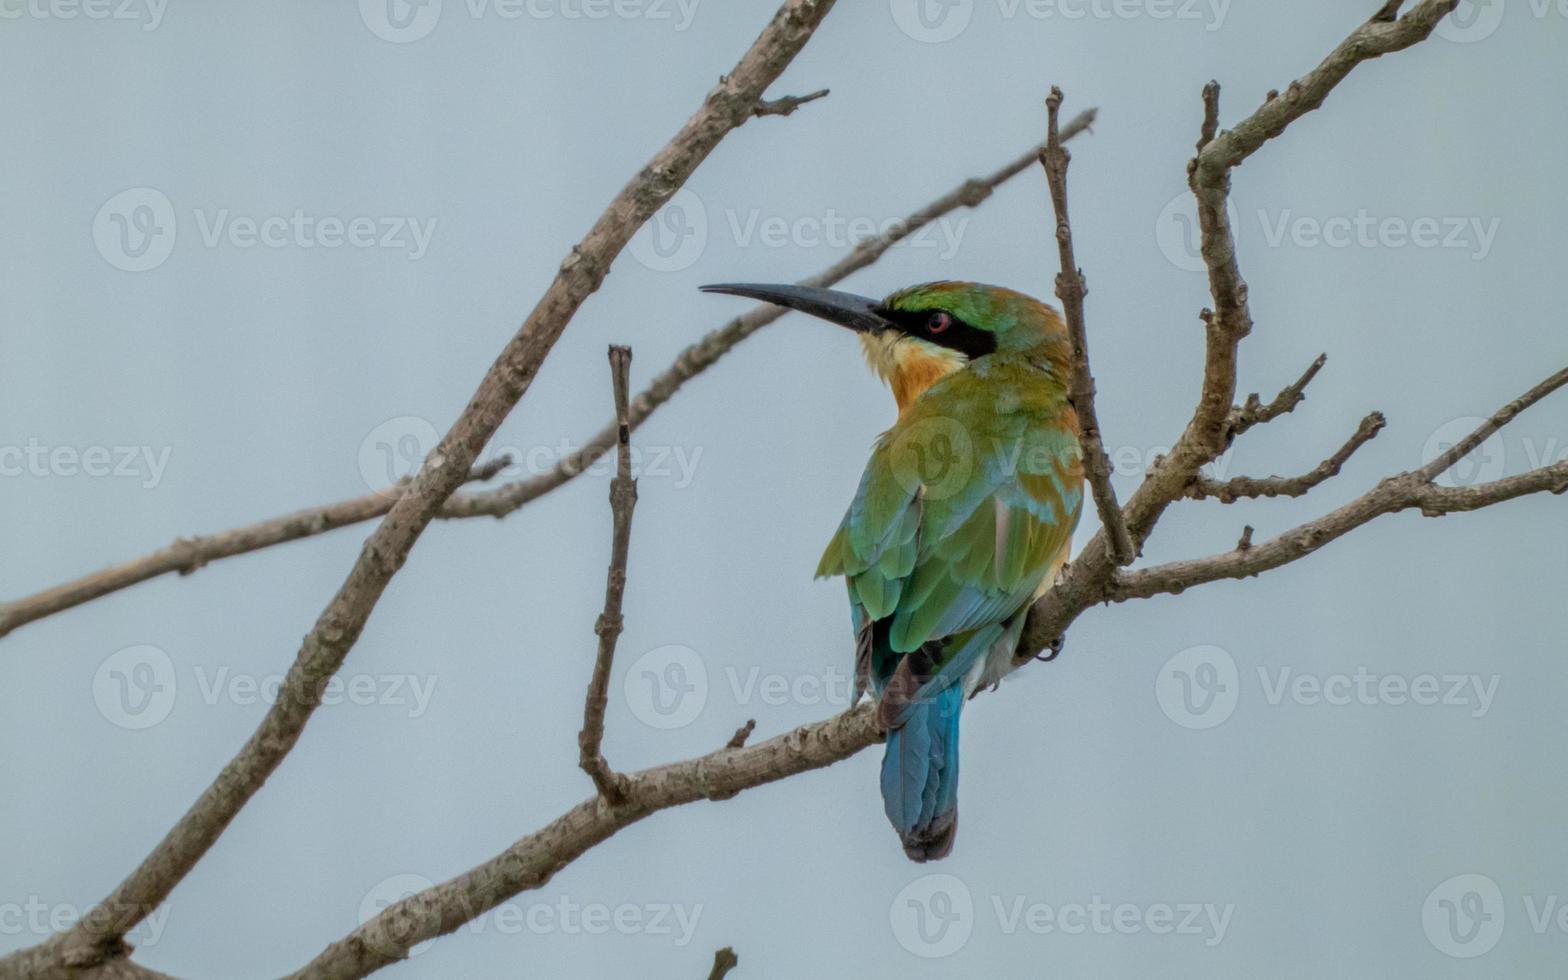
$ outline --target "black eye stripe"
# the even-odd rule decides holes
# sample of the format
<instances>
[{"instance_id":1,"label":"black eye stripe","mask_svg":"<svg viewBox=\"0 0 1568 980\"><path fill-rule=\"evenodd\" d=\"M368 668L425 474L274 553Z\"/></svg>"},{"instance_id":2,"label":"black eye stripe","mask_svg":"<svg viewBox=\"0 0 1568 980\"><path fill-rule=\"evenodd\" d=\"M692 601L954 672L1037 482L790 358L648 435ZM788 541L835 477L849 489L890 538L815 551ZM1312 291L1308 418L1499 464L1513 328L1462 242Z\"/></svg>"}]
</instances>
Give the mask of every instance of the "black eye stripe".
<instances>
[{"instance_id":1,"label":"black eye stripe","mask_svg":"<svg viewBox=\"0 0 1568 980\"><path fill-rule=\"evenodd\" d=\"M995 352L997 348L995 335L971 325L946 310L951 318L950 325L938 332L933 332L930 328L931 315L937 310L905 311L884 309L879 312L898 327L903 333L963 353L972 360Z\"/></svg>"}]
</instances>

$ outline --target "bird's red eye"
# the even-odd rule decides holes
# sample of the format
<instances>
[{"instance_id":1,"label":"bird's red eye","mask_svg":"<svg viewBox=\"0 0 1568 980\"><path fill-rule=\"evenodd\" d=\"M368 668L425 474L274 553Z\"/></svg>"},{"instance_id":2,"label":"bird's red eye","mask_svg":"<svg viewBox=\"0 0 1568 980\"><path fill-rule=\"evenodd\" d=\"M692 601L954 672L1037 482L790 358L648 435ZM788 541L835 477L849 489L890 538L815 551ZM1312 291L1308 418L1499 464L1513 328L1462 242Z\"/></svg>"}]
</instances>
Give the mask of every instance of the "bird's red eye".
<instances>
[{"instance_id":1,"label":"bird's red eye","mask_svg":"<svg viewBox=\"0 0 1568 980\"><path fill-rule=\"evenodd\" d=\"M942 333L952 325L953 319L949 313L942 311L936 311L931 313L928 319L927 328L931 333Z\"/></svg>"}]
</instances>

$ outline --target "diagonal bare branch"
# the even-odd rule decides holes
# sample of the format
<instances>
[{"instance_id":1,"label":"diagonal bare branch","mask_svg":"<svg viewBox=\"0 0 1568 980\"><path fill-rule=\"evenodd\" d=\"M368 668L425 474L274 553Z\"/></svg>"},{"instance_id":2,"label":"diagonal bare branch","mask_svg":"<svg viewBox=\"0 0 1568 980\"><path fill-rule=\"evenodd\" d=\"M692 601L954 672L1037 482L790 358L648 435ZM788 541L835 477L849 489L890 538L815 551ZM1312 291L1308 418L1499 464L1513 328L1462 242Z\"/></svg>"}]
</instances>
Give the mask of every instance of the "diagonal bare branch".
<instances>
[{"instance_id":1,"label":"diagonal bare branch","mask_svg":"<svg viewBox=\"0 0 1568 980\"><path fill-rule=\"evenodd\" d=\"M446 499L467 477L476 457L529 387L551 349L584 301L599 288L611 264L636 230L670 197L728 133L748 120L758 99L808 41L835 0L786 0L737 64L706 97L701 107L612 201L579 245L573 247L544 294L487 372L471 400L365 544L352 570L306 637L259 729L137 868L79 925L48 940L61 973L114 958L124 933L157 907L191 870L294 747L320 701L323 689L341 666L387 586Z\"/></svg>"},{"instance_id":2,"label":"diagonal bare branch","mask_svg":"<svg viewBox=\"0 0 1568 980\"><path fill-rule=\"evenodd\" d=\"M210 563L384 516L395 502L395 495L382 492L309 509L221 533L178 541L172 546L0 606L0 638L19 627L170 572L186 574ZM961 207L976 207L991 196L995 189L1036 163L1038 148L1032 148L995 171L967 181L906 217L885 233L861 241L850 254L800 283L827 287L876 262L893 245ZM613 419L579 450L557 462L549 472L482 492L452 494L436 515L444 519L505 516L573 480L616 445L616 424ZM670 399L687 382L710 367L738 344L782 316L784 309L765 304L729 321L687 348L629 404L633 430ZM1089 108L1060 128L1063 142L1089 129L1097 112Z\"/></svg>"},{"instance_id":3,"label":"diagonal bare branch","mask_svg":"<svg viewBox=\"0 0 1568 980\"><path fill-rule=\"evenodd\" d=\"M631 476L630 425L628 417L628 378L632 352L630 347L611 346L609 350L616 417L618 421L618 469L609 491L613 522L611 557L607 577L604 608L595 625L598 649L585 701L583 727L579 735L580 767L590 776L601 795L613 805L622 801L624 780L612 770L602 753L608 687L616 646L623 627L622 606L626 583L632 515L637 499L637 481Z\"/></svg>"},{"instance_id":4,"label":"diagonal bare branch","mask_svg":"<svg viewBox=\"0 0 1568 980\"><path fill-rule=\"evenodd\" d=\"M1281 496L1300 497L1327 480L1338 475L1351 456L1380 432L1387 423L1382 413L1374 412L1365 417L1350 438L1338 450L1307 473L1294 477L1275 477L1261 478L1238 477L1227 480L1219 480L1200 474L1188 489L1188 497L1198 500L1214 498L1228 504L1243 498L1277 497Z\"/></svg>"},{"instance_id":5,"label":"diagonal bare branch","mask_svg":"<svg viewBox=\"0 0 1568 980\"><path fill-rule=\"evenodd\" d=\"M1070 382L1069 397L1080 422L1080 440L1084 455L1085 472L1101 521L1112 561L1119 567L1131 564L1138 553L1127 528L1111 480L1111 468L1103 443L1095 405L1096 385L1090 368L1083 303L1087 290L1082 270L1076 265L1068 209L1066 181L1070 155L1062 145L1058 131L1058 115L1063 96L1061 89L1053 85L1046 104L1048 112L1048 138L1039 158L1045 172L1056 219L1056 232L1060 264L1055 290L1063 306L1063 313L1072 346L1073 377Z\"/></svg>"},{"instance_id":6,"label":"diagonal bare branch","mask_svg":"<svg viewBox=\"0 0 1568 980\"><path fill-rule=\"evenodd\" d=\"M14 602L0 604L0 637L23 625L169 573L189 575L206 566L209 562L320 534L383 516L408 486L407 478L386 490L296 512L254 524L215 534L177 539L172 545L128 562L115 565ZM500 457L470 472L470 482L488 481L511 463L509 458Z\"/></svg>"},{"instance_id":7,"label":"diagonal bare branch","mask_svg":"<svg viewBox=\"0 0 1568 980\"><path fill-rule=\"evenodd\" d=\"M627 774L624 801L614 807L597 794L475 868L393 904L332 945L288 980L355 980L402 958L414 944L451 932L521 891L539 887L590 848L655 812L704 799L726 799L744 790L823 767L846 758L880 739L869 704L744 748L725 748L701 757Z\"/></svg>"},{"instance_id":8,"label":"diagonal bare branch","mask_svg":"<svg viewBox=\"0 0 1568 980\"><path fill-rule=\"evenodd\" d=\"M1438 456L1418 471L1423 478L1430 482L1478 447L1495 433L1525 410L1568 382L1568 367L1549 377L1500 409L1463 439Z\"/></svg>"}]
</instances>

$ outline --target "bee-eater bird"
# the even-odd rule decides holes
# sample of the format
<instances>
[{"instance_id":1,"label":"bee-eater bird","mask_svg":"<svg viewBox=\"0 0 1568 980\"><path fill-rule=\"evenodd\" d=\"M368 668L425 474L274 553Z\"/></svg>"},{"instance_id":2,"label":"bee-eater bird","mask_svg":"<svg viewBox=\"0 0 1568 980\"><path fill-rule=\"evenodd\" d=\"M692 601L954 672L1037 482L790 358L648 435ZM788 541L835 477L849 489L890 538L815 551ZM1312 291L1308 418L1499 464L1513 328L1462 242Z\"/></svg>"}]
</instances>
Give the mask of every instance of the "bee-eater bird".
<instances>
[{"instance_id":1,"label":"bee-eater bird","mask_svg":"<svg viewBox=\"0 0 1568 980\"><path fill-rule=\"evenodd\" d=\"M898 406L897 422L878 438L849 510L822 557L817 576L846 576L856 640L855 698L869 687L877 701L876 722L887 734L880 784L886 812L911 860L922 862L948 855L956 833L959 717L965 699L1009 672L1030 602L1052 585L1067 555L1083 501L1083 470L1077 417L1067 397L1072 348L1063 322L1051 307L1010 289L967 282L934 282L901 290L880 301L832 290L790 285L722 284L702 289L758 299L817 316L857 332L870 367L890 386Z\"/></svg>"}]
</instances>

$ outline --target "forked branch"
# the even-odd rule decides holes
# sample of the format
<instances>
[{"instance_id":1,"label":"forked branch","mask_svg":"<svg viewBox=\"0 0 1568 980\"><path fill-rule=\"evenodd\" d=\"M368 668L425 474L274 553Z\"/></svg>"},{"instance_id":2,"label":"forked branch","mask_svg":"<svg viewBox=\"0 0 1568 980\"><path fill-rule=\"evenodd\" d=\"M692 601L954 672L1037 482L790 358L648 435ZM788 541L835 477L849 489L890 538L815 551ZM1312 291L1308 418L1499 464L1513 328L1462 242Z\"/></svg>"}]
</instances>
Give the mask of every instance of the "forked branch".
<instances>
[{"instance_id":1,"label":"forked branch","mask_svg":"<svg viewBox=\"0 0 1568 980\"><path fill-rule=\"evenodd\" d=\"M1072 349L1073 374L1068 393L1079 420L1085 471L1104 531L1111 559L1118 568L1133 563L1138 550L1129 533L1111 482L1111 467L1103 443L1095 405L1096 386L1089 363L1083 301L1087 291L1082 271L1076 264L1068 208L1066 181L1070 155L1062 144L1058 130L1058 115L1063 97L1061 89L1053 86L1046 103L1048 114L1048 137L1039 159L1045 171L1056 220L1055 234L1061 263L1054 290L1061 301Z\"/></svg>"}]
</instances>

